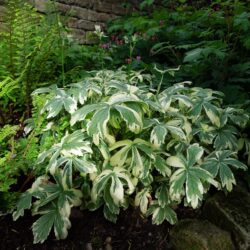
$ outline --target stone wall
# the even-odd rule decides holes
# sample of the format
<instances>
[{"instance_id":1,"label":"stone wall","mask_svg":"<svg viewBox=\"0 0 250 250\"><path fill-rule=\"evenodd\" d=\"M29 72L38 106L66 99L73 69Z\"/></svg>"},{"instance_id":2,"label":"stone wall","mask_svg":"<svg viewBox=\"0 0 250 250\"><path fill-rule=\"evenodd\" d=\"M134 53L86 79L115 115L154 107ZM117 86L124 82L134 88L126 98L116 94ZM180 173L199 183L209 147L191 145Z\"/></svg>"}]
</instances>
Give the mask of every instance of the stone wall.
<instances>
[{"instance_id":1,"label":"stone wall","mask_svg":"<svg viewBox=\"0 0 250 250\"><path fill-rule=\"evenodd\" d=\"M122 7L122 3L124 3L124 0L56 0L56 6L62 15L62 16L66 16L67 25L72 31L73 36L77 39L79 43L86 43L92 41L89 39L90 35L89 34L95 29L95 25L99 25L104 26L107 21L118 17L126 13L126 9ZM30 0L40 13L45 13L49 10L48 0Z\"/></svg>"},{"instance_id":2,"label":"stone wall","mask_svg":"<svg viewBox=\"0 0 250 250\"><path fill-rule=\"evenodd\" d=\"M126 1L122 0L56 0L56 8L60 11L61 15L66 17L67 26L72 30L73 35L79 43L87 43L91 40L88 39L90 33L95 29L95 25L99 25L104 26L107 21L116 18L125 14L127 10L121 6ZM51 1L47 0L29 0L34 7L41 13L46 14L46 12L53 10L52 6ZM4 8L4 0L0 0L0 29L4 26L3 22ZM128 1L134 6L138 6L138 0Z\"/></svg>"},{"instance_id":3,"label":"stone wall","mask_svg":"<svg viewBox=\"0 0 250 250\"><path fill-rule=\"evenodd\" d=\"M100 25L104 27L107 21L118 17L124 15L128 11L132 11L124 8L122 4L126 2L130 4L131 8L134 10L138 9L139 3L142 1L138 0L55 0L55 4L61 15L66 17L67 26L71 29L73 37L80 43L91 43L90 35L94 30L96 25ZM48 12L53 11L54 7L51 4L53 0L28 0L40 13L45 14ZM4 3L5 0L0 0L0 30L4 25L3 23ZM161 0L156 0L155 2L160 4Z\"/></svg>"},{"instance_id":4,"label":"stone wall","mask_svg":"<svg viewBox=\"0 0 250 250\"><path fill-rule=\"evenodd\" d=\"M0 0L0 30L4 28L3 17L5 12L4 1L5 0Z\"/></svg>"}]
</instances>

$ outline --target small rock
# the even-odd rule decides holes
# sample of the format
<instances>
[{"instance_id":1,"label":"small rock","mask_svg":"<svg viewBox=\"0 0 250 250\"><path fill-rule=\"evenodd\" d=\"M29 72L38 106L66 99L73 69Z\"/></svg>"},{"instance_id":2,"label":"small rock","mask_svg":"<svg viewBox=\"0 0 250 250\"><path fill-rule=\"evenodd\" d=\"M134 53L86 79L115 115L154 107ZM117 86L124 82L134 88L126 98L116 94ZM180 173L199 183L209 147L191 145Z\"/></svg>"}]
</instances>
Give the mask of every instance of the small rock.
<instances>
[{"instance_id":1,"label":"small rock","mask_svg":"<svg viewBox=\"0 0 250 250\"><path fill-rule=\"evenodd\" d=\"M106 250L112 250L112 246L110 244L106 244L105 249Z\"/></svg>"},{"instance_id":2,"label":"small rock","mask_svg":"<svg viewBox=\"0 0 250 250\"><path fill-rule=\"evenodd\" d=\"M188 249L196 250L233 250L234 248L230 235L228 232L222 230L211 223L207 221L200 220L194 219L187 219L179 222L170 232L170 241L175 250L190 250Z\"/></svg>"},{"instance_id":3,"label":"small rock","mask_svg":"<svg viewBox=\"0 0 250 250\"><path fill-rule=\"evenodd\" d=\"M92 245L91 243L87 243L86 246L86 250L93 250Z\"/></svg>"},{"instance_id":4,"label":"small rock","mask_svg":"<svg viewBox=\"0 0 250 250\"><path fill-rule=\"evenodd\" d=\"M250 194L244 190L237 187L234 191L230 193L226 196L222 193L219 193L214 196L206 201L202 214L202 216L218 226L232 233L234 238L237 249L242 250L250 249Z\"/></svg>"},{"instance_id":5,"label":"small rock","mask_svg":"<svg viewBox=\"0 0 250 250\"><path fill-rule=\"evenodd\" d=\"M105 242L106 244L110 244L112 241L112 236L111 238L110 236L106 238Z\"/></svg>"}]
</instances>

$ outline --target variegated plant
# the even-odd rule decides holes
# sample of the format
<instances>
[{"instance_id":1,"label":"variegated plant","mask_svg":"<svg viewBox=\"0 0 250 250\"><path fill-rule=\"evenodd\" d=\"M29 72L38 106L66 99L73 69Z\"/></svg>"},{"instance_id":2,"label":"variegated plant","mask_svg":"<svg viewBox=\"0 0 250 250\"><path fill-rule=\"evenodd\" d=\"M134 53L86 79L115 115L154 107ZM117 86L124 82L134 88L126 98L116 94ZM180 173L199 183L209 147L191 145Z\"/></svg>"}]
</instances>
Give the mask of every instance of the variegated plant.
<instances>
[{"instance_id":1,"label":"variegated plant","mask_svg":"<svg viewBox=\"0 0 250 250\"><path fill-rule=\"evenodd\" d=\"M45 241L53 225L57 239L65 238L70 224L69 220L70 208L81 204L82 208L93 210L102 207L106 218L115 222L121 208L125 209L130 204L140 207L141 212L146 216L152 215L153 223L159 224L166 220L173 225L178 220L174 208L183 201L194 208L198 207L210 186L231 191L236 182L233 169L247 169L246 165L238 160L238 150L244 150L249 158L249 139L241 133L249 118L243 110L222 106L222 94L209 89L190 87L188 82L179 83L163 90L154 83L152 76L136 72L127 73L121 69L116 71L104 71L90 72L88 77L63 89L54 86L36 90L33 95L43 95L47 100L42 112L47 114L48 124L56 124L59 119L65 119L64 136L53 133L55 144L48 150L40 153L36 165L44 169L44 176L39 177L30 190L23 194L13 215L15 220L24 213L24 209L33 208L33 213L43 215L32 225L36 243ZM46 133L50 133L50 126L45 126ZM32 205L31 197L38 199Z\"/></svg>"}]
</instances>

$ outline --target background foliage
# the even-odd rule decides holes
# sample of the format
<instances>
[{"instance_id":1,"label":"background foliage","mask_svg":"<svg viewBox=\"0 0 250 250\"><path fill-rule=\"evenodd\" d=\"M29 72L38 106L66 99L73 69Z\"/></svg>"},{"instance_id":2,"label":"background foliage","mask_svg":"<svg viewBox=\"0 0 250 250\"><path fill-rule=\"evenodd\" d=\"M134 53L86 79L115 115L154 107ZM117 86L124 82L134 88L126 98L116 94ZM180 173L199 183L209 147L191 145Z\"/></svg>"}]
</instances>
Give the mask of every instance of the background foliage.
<instances>
[{"instance_id":1,"label":"background foliage","mask_svg":"<svg viewBox=\"0 0 250 250\"><path fill-rule=\"evenodd\" d=\"M130 49L130 43L127 43L125 37L130 39L136 35L136 42L130 60L134 67L139 67L135 60L139 56L142 61L140 67L150 67L151 64L157 62L167 67L174 67L182 65L180 70L171 81L189 79L198 86L209 87L223 91L226 95L226 100L228 103L237 102L242 102L248 98L249 86L249 51L250 47L249 26L249 2L245 1L214 1L208 6L208 2L196 5L196 0L192 3L181 4L176 1L166 1L166 6L160 10L158 8L149 15L147 11L144 15L134 13L130 16L125 17L111 22L108 30L111 35L111 42L114 46L115 53L121 56L115 58L116 63L119 65L124 63Z\"/></svg>"}]
</instances>

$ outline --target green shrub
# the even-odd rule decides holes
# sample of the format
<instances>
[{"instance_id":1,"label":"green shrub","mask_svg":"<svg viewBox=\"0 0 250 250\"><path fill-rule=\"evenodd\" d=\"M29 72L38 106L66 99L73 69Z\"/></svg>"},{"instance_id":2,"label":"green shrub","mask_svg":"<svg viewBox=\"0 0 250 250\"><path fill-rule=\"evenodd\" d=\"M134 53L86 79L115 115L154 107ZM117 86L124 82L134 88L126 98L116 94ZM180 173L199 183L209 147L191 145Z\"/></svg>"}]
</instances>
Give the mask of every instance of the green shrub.
<instances>
[{"instance_id":1,"label":"green shrub","mask_svg":"<svg viewBox=\"0 0 250 250\"><path fill-rule=\"evenodd\" d=\"M39 155L34 169L39 169L40 175L27 192L23 193L17 205L17 210L12 214L15 220L24 214L24 210L32 208L33 214L41 216L33 225L34 243L45 242L53 226L57 239L66 239L70 224L69 217L72 206L80 206L84 209L95 210L102 206L105 218L115 222L121 209L126 209L130 204L139 207L143 215L148 216L152 214L152 223L159 224L166 220L173 225L178 220L174 208L182 202L196 209L200 205L211 185L219 189L231 191L236 182L233 169L247 170L247 166L238 160L238 142L242 137L242 131L249 118L242 110L222 105L222 93L208 89L188 86L191 82L183 82L161 90L161 83L156 91L152 86L152 76L132 71L128 73L120 69L115 71L105 70L94 72L78 83L71 84L64 88L53 86L36 90L32 96L39 96L46 101L42 111L48 120L43 129L53 136L52 146L42 151ZM242 150L247 149L243 145Z\"/></svg>"},{"instance_id":2,"label":"green shrub","mask_svg":"<svg viewBox=\"0 0 250 250\"><path fill-rule=\"evenodd\" d=\"M132 37L135 33L137 36L137 42L129 61L133 66L138 68L136 57L141 57L141 64L142 68L153 63L157 62L168 67L182 66L175 79L171 78L172 82L176 80L181 81L189 78L197 86L213 88L225 92L227 103L238 103L242 102L249 97L249 73L250 66L248 56L250 47L249 26L249 2L243 1L220 1L217 3L212 3L209 7L205 4L198 8L186 4L170 3L165 7L144 15L132 13L131 15L112 21L109 26L108 30L111 36L115 56L114 60L117 65L123 65L130 52L130 45L124 41L124 37Z\"/></svg>"}]
</instances>

